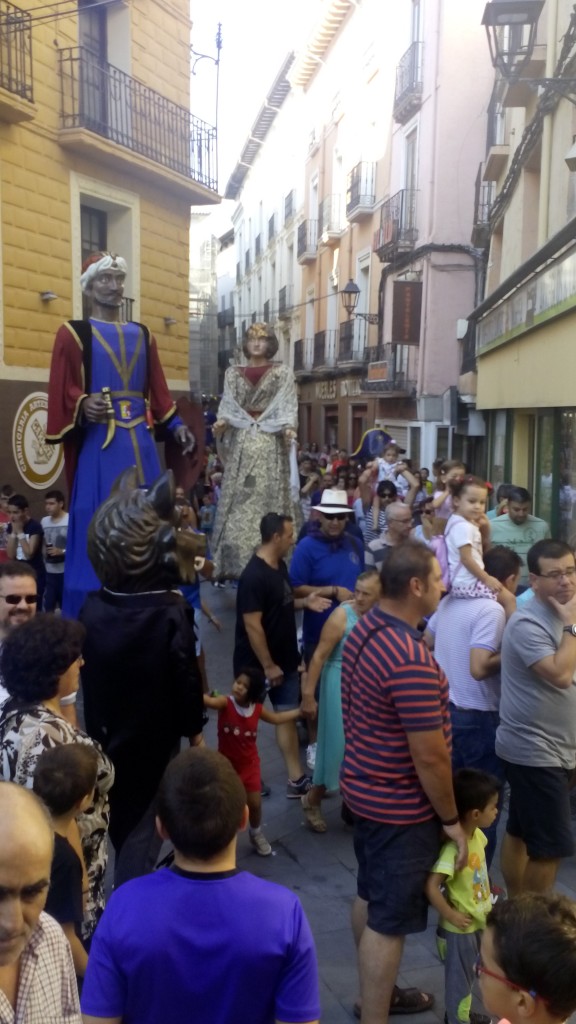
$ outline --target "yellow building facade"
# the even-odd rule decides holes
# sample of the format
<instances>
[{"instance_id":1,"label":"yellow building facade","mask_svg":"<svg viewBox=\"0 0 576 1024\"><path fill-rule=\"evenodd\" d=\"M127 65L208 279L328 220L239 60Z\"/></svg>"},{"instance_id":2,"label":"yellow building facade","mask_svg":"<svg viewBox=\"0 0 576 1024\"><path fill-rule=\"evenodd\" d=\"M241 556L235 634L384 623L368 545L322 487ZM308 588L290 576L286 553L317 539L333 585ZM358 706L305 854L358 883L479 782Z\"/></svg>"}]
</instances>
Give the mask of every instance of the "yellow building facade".
<instances>
[{"instance_id":1,"label":"yellow building facade","mask_svg":"<svg viewBox=\"0 0 576 1024\"><path fill-rule=\"evenodd\" d=\"M485 298L470 315L477 371L461 379L461 390L476 392L476 407L483 412L487 427L488 476L495 485L507 481L528 488L533 497L534 513L550 522L553 536L572 542L576 534L576 399L574 395L576 310L576 171L575 124L576 13L570 0L546 0L538 16L534 47L523 67L507 75L497 72L488 113L488 149L483 170L484 182L493 184L489 214L490 241ZM528 38L526 25L521 34L501 36L499 43L508 45L510 61L522 59L522 47Z\"/></svg>"},{"instance_id":2,"label":"yellow building facade","mask_svg":"<svg viewBox=\"0 0 576 1024\"><path fill-rule=\"evenodd\" d=\"M1 477L31 497L59 478L59 450L44 446L46 385L54 336L63 320L82 317L81 264L89 251L104 248L124 255L130 267L125 290L125 317L146 323L156 338L166 376L174 392L188 392L189 207L217 202L215 129L190 114L190 12L188 0L132 0L55 5L53 10L27 1L16 6L0 0L0 383Z\"/></svg>"}]
</instances>

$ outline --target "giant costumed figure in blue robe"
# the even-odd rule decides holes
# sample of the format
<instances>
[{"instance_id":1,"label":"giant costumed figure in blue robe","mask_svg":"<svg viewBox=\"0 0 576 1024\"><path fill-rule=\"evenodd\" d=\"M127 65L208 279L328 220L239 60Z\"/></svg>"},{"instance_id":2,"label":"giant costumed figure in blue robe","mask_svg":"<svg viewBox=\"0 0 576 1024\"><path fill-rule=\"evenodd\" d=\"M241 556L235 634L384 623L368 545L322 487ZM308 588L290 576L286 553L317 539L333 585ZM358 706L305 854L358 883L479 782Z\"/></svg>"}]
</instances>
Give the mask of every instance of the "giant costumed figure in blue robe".
<instances>
[{"instance_id":1,"label":"giant costumed figure in blue robe","mask_svg":"<svg viewBox=\"0 0 576 1024\"><path fill-rule=\"evenodd\" d=\"M121 322L120 316L127 265L122 258L110 253L93 253L84 264L81 279L82 290L91 302L91 319L66 323L57 331L50 369L47 438L50 443L63 443L70 499L70 521L67 544L63 612L70 617L77 617L87 592L99 588L100 583L88 558L86 546L88 527L96 509L110 494L113 483L122 471L135 465L140 486L150 485L161 472L153 429L162 426L167 443L171 439L183 454L191 454L196 445L194 434L182 420L170 395L158 355L155 339L144 325L134 322Z\"/></svg>"}]
</instances>

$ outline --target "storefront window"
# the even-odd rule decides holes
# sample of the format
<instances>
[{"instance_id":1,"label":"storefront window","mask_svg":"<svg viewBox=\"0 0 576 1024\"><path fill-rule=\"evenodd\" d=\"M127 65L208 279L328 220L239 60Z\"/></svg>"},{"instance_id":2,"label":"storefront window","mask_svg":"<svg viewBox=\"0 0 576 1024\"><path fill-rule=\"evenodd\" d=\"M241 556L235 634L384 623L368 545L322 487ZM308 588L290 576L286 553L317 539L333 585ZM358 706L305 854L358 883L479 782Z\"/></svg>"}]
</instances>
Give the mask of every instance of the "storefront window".
<instances>
[{"instance_id":1,"label":"storefront window","mask_svg":"<svg viewBox=\"0 0 576 1024\"><path fill-rule=\"evenodd\" d=\"M559 497L559 535L561 539L575 546L576 540L576 410L565 410L560 415L559 485L558 493Z\"/></svg>"},{"instance_id":2,"label":"storefront window","mask_svg":"<svg viewBox=\"0 0 576 1024\"><path fill-rule=\"evenodd\" d=\"M538 417L536 436L536 454L534 470L535 483L534 492L534 514L551 524L553 515L554 452L554 413L548 413Z\"/></svg>"},{"instance_id":3,"label":"storefront window","mask_svg":"<svg viewBox=\"0 0 576 1024\"><path fill-rule=\"evenodd\" d=\"M507 412L502 410L497 412L491 421L490 439L491 455L490 461L491 471L491 481L495 491L501 483L505 482L506 456Z\"/></svg>"}]
</instances>

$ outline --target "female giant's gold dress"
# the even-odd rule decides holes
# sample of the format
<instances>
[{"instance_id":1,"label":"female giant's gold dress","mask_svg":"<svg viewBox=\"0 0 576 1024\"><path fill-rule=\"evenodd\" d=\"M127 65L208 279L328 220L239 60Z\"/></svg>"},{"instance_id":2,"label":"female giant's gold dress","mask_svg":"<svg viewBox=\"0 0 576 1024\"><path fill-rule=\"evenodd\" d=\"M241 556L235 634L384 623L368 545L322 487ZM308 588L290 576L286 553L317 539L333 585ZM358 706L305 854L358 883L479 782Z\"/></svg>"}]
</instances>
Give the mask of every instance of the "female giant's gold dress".
<instances>
[{"instance_id":1,"label":"female giant's gold dress","mask_svg":"<svg viewBox=\"0 0 576 1024\"><path fill-rule=\"evenodd\" d=\"M256 383L252 384L249 378L250 367L232 366L226 371L223 396L218 411L218 418L227 421L227 428L219 444L219 452L224 465L223 483L213 531L212 556L215 564L214 579L237 579L260 542L259 524L262 516L269 512L293 516L296 528L299 524L298 486L291 468L291 444L284 436L285 429L297 429L297 394L292 370L282 364L270 364Z\"/></svg>"}]
</instances>

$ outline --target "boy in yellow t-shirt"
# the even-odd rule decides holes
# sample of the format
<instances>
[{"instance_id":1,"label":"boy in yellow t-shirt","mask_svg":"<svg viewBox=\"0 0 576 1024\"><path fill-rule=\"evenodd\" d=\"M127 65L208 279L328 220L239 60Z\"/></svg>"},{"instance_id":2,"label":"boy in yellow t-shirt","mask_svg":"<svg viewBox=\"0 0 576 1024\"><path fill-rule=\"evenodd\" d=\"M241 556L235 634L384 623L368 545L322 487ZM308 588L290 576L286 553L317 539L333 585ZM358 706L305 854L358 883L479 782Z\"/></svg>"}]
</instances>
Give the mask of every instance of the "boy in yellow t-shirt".
<instances>
[{"instance_id":1,"label":"boy in yellow t-shirt","mask_svg":"<svg viewBox=\"0 0 576 1024\"><path fill-rule=\"evenodd\" d=\"M439 857L427 880L426 891L429 902L440 914L440 934L445 945L445 1024L489 1024L490 1018L471 1011L471 991L474 974L474 965L479 953L481 934L485 927L487 915L491 909L490 888L485 856L486 837L480 829L488 827L496 820L500 783L495 777L478 770L464 768L454 774L454 792L460 822L468 837L468 864L459 871L454 870L457 850L454 841L448 841L442 846Z\"/></svg>"}]
</instances>

